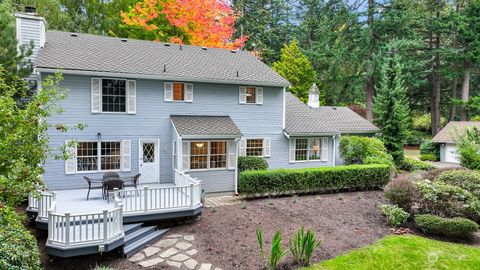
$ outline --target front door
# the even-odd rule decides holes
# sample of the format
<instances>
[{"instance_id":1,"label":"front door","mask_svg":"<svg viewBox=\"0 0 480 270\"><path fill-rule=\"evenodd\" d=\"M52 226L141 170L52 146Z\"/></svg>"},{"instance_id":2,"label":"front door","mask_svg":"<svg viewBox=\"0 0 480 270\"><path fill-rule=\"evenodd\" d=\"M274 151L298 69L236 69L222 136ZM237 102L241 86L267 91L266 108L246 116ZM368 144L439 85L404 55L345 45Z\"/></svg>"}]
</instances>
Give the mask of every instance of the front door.
<instances>
[{"instance_id":1,"label":"front door","mask_svg":"<svg viewBox=\"0 0 480 270\"><path fill-rule=\"evenodd\" d=\"M159 176L160 172L159 167L159 139L139 139L139 173L141 173L140 182L141 184L150 183L159 183Z\"/></svg>"}]
</instances>

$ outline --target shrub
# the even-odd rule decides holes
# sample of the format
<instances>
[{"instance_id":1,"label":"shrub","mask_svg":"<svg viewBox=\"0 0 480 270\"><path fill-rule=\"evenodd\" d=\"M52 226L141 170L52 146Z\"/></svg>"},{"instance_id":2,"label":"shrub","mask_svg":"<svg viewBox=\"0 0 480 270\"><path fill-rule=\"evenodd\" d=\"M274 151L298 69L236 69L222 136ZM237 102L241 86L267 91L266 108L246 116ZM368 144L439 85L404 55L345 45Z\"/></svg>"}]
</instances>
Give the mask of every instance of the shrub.
<instances>
[{"instance_id":1,"label":"shrub","mask_svg":"<svg viewBox=\"0 0 480 270\"><path fill-rule=\"evenodd\" d=\"M432 137L430 132L420 131L415 130L411 130L409 136L408 136L406 141L406 145L413 145L417 146L424 142L424 141L431 140Z\"/></svg>"},{"instance_id":2,"label":"shrub","mask_svg":"<svg viewBox=\"0 0 480 270\"><path fill-rule=\"evenodd\" d=\"M460 136L457 144L457 148L460 156L460 162L463 167L471 169L480 169L480 129L475 127L466 130L464 134Z\"/></svg>"},{"instance_id":3,"label":"shrub","mask_svg":"<svg viewBox=\"0 0 480 270\"><path fill-rule=\"evenodd\" d=\"M430 132L431 128L431 115L429 114L425 114L421 115L417 115L413 117L412 118L412 127L414 130ZM448 122L446 118L442 117L441 118L441 127L445 126L447 122Z\"/></svg>"},{"instance_id":4,"label":"shrub","mask_svg":"<svg viewBox=\"0 0 480 270\"><path fill-rule=\"evenodd\" d=\"M397 205L407 211L411 210L411 207L418 197L418 190L413 182L407 179L403 178L395 178L389 182L386 186L384 190L385 192L385 196L389 199L392 204Z\"/></svg>"},{"instance_id":5,"label":"shrub","mask_svg":"<svg viewBox=\"0 0 480 270\"><path fill-rule=\"evenodd\" d=\"M0 269L33 269L31 270L41 269L40 256L36 240L22 224L22 219L15 213L13 209L7 207L0 204Z\"/></svg>"},{"instance_id":6,"label":"shrub","mask_svg":"<svg viewBox=\"0 0 480 270\"><path fill-rule=\"evenodd\" d=\"M393 165L393 159L391 155L387 153L387 151L383 144L379 139L375 138L366 137L358 136L342 136L340 142L340 153L346 164L382 164Z\"/></svg>"},{"instance_id":7,"label":"shrub","mask_svg":"<svg viewBox=\"0 0 480 270\"><path fill-rule=\"evenodd\" d=\"M472 193L476 196L480 198L480 173L476 171L464 170L454 170L452 171L446 171L440 174L435 180L460 187Z\"/></svg>"},{"instance_id":8,"label":"shrub","mask_svg":"<svg viewBox=\"0 0 480 270\"><path fill-rule=\"evenodd\" d=\"M416 215L415 220L416 226L425 233L435 235L440 235L452 238L468 238L475 232L479 229L479 225L473 221L468 219L462 218L443 218L438 216L432 215Z\"/></svg>"},{"instance_id":9,"label":"shrub","mask_svg":"<svg viewBox=\"0 0 480 270\"><path fill-rule=\"evenodd\" d=\"M239 181L239 191L248 196L271 194L310 193L311 192L326 192L346 190L363 190L383 187L389 181L390 173L390 166L386 165L350 165L344 166L297 169L281 169L262 171L247 171L240 174Z\"/></svg>"},{"instance_id":10,"label":"shrub","mask_svg":"<svg viewBox=\"0 0 480 270\"><path fill-rule=\"evenodd\" d=\"M465 169L461 168L435 168L435 169L427 171L424 171L420 172L422 178L426 180L432 181L436 179L440 174L446 171L463 170Z\"/></svg>"},{"instance_id":11,"label":"shrub","mask_svg":"<svg viewBox=\"0 0 480 270\"><path fill-rule=\"evenodd\" d=\"M248 157L238 157L238 170L241 172L249 170L267 170L268 168L268 163L264 158L258 157L254 157L250 156Z\"/></svg>"},{"instance_id":12,"label":"shrub","mask_svg":"<svg viewBox=\"0 0 480 270\"><path fill-rule=\"evenodd\" d=\"M314 251L321 245L321 241L316 241L315 235L313 231L309 230L305 233L303 225L300 230L295 233L293 238L289 240L290 253L291 253L295 263L297 263L303 266L309 266L311 261L311 257Z\"/></svg>"},{"instance_id":13,"label":"shrub","mask_svg":"<svg viewBox=\"0 0 480 270\"><path fill-rule=\"evenodd\" d=\"M434 154L421 154L419 158L420 158L421 161L434 161L434 162L439 160L439 158Z\"/></svg>"},{"instance_id":14,"label":"shrub","mask_svg":"<svg viewBox=\"0 0 480 270\"><path fill-rule=\"evenodd\" d=\"M404 158L403 162L402 163L399 167L399 169L411 172L419 170L431 170L435 168L432 164L411 158Z\"/></svg>"},{"instance_id":15,"label":"shrub","mask_svg":"<svg viewBox=\"0 0 480 270\"><path fill-rule=\"evenodd\" d=\"M395 205L389 205L385 204L380 206L380 209L383 215L385 215L387 220L388 225L392 227L399 227L403 225L407 220L410 215L410 214L401 208Z\"/></svg>"},{"instance_id":16,"label":"shrub","mask_svg":"<svg viewBox=\"0 0 480 270\"><path fill-rule=\"evenodd\" d=\"M451 185L438 181L433 182L425 181L418 181L414 183L419 188L420 196L420 202L421 212L426 213L434 214L447 217L463 217L471 219L477 222L480 221L480 200L471 193L459 187Z\"/></svg>"},{"instance_id":17,"label":"shrub","mask_svg":"<svg viewBox=\"0 0 480 270\"><path fill-rule=\"evenodd\" d=\"M433 142L432 140L425 140L420 146L420 154L423 155L433 155L437 157L439 157L440 153L440 149L438 144Z\"/></svg>"}]
</instances>

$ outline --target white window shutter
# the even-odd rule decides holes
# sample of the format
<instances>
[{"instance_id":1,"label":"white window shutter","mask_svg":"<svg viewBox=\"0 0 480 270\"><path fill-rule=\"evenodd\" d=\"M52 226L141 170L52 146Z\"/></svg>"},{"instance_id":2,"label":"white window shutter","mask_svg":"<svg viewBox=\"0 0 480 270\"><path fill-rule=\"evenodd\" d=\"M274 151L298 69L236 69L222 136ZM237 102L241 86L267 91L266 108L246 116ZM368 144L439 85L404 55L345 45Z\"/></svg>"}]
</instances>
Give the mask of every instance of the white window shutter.
<instances>
[{"instance_id":1,"label":"white window shutter","mask_svg":"<svg viewBox=\"0 0 480 270\"><path fill-rule=\"evenodd\" d=\"M71 174L75 174L76 172L76 147L73 145L71 140L67 140L66 142L65 140L65 151L69 158L65 160L65 174L69 175Z\"/></svg>"},{"instance_id":2,"label":"white window shutter","mask_svg":"<svg viewBox=\"0 0 480 270\"><path fill-rule=\"evenodd\" d=\"M99 78L92 78L91 81L91 112L94 113L100 113L101 111L101 79Z\"/></svg>"},{"instance_id":3,"label":"white window shutter","mask_svg":"<svg viewBox=\"0 0 480 270\"><path fill-rule=\"evenodd\" d=\"M127 98L128 96L127 105L127 113L130 114L136 114L136 81L134 80L128 80L127 83L127 94L128 92Z\"/></svg>"},{"instance_id":4,"label":"white window shutter","mask_svg":"<svg viewBox=\"0 0 480 270\"><path fill-rule=\"evenodd\" d=\"M228 149L227 147L228 153L228 169L233 170L236 168L236 144L234 140L230 140L229 142L228 140Z\"/></svg>"},{"instance_id":5,"label":"white window shutter","mask_svg":"<svg viewBox=\"0 0 480 270\"><path fill-rule=\"evenodd\" d=\"M190 170L190 145L189 141L182 141L182 169L184 172Z\"/></svg>"},{"instance_id":6,"label":"white window shutter","mask_svg":"<svg viewBox=\"0 0 480 270\"><path fill-rule=\"evenodd\" d=\"M263 104L263 88L257 87L256 90L256 104Z\"/></svg>"},{"instance_id":7,"label":"white window shutter","mask_svg":"<svg viewBox=\"0 0 480 270\"><path fill-rule=\"evenodd\" d=\"M186 83L185 86L185 101L188 102L193 102L193 84L189 83Z\"/></svg>"},{"instance_id":8,"label":"white window shutter","mask_svg":"<svg viewBox=\"0 0 480 270\"><path fill-rule=\"evenodd\" d=\"M263 147L264 157L270 157L271 155L271 138L267 137L265 139L264 137L263 143Z\"/></svg>"},{"instance_id":9,"label":"white window shutter","mask_svg":"<svg viewBox=\"0 0 480 270\"><path fill-rule=\"evenodd\" d=\"M295 160L295 140L294 138L290 138L289 141L289 160L290 162L294 162Z\"/></svg>"},{"instance_id":10,"label":"white window shutter","mask_svg":"<svg viewBox=\"0 0 480 270\"><path fill-rule=\"evenodd\" d=\"M246 102L246 87L239 87L239 103L241 104L245 104Z\"/></svg>"},{"instance_id":11,"label":"white window shutter","mask_svg":"<svg viewBox=\"0 0 480 270\"><path fill-rule=\"evenodd\" d=\"M244 138L243 137L240 141L240 151L239 155L242 156L246 156L246 139Z\"/></svg>"},{"instance_id":12,"label":"white window shutter","mask_svg":"<svg viewBox=\"0 0 480 270\"><path fill-rule=\"evenodd\" d=\"M169 82L165 82L164 85L164 101L173 101L173 83Z\"/></svg>"},{"instance_id":13,"label":"white window shutter","mask_svg":"<svg viewBox=\"0 0 480 270\"><path fill-rule=\"evenodd\" d=\"M131 141L129 140L122 140L122 171L131 171Z\"/></svg>"},{"instance_id":14,"label":"white window shutter","mask_svg":"<svg viewBox=\"0 0 480 270\"><path fill-rule=\"evenodd\" d=\"M322 153L321 155L322 161L328 161L328 153L329 155L328 151L329 147L328 146L328 138L324 137L323 139L322 137Z\"/></svg>"}]
</instances>

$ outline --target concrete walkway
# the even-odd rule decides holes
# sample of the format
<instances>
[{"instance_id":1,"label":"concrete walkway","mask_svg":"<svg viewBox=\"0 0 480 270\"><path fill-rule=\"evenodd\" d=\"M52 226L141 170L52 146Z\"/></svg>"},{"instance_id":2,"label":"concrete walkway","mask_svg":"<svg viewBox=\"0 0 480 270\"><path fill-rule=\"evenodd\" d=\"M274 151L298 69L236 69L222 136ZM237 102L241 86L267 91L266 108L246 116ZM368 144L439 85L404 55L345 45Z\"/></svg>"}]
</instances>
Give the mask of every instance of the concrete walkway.
<instances>
[{"instance_id":1,"label":"concrete walkway","mask_svg":"<svg viewBox=\"0 0 480 270\"><path fill-rule=\"evenodd\" d=\"M459 165L461 164L455 163L439 162L429 162L437 168L460 168L463 166Z\"/></svg>"}]
</instances>

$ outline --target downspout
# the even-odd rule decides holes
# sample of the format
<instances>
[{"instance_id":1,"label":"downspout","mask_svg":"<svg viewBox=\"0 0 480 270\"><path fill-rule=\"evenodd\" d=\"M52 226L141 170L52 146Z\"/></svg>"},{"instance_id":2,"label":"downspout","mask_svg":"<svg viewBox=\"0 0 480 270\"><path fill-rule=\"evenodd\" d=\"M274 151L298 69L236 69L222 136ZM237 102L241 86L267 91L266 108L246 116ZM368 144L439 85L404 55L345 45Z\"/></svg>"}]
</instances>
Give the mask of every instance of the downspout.
<instances>
[{"instance_id":1,"label":"downspout","mask_svg":"<svg viewBox=\"0 0 480 270\"><path fill-rule=\"evenodd\" d=\"M336 166L336 136L338 135L334 135L332 136L333 140L333 166Z\"/></svg>"},{"instance_id":2,"label":"downspout","mask_svg":"<svg viewBox=\"0 0 480 270\"><path fill-rule=\"evenodd\" d=\"M235 171L234 187L234 191L237 196L238 194L238 162L239 150L239 146L238 142L242 139L240 138L236 138L235 141L236 154Z\"/></svg>"}]
</instances>

